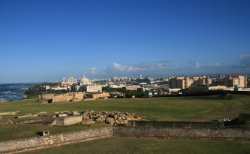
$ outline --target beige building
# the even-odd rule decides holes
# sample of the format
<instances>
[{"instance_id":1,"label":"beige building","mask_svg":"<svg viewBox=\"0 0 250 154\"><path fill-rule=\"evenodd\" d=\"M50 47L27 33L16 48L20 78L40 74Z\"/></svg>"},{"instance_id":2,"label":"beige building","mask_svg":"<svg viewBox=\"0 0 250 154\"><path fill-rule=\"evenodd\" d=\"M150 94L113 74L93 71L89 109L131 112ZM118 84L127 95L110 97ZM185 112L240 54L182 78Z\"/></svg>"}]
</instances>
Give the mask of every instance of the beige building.
<instances>
[{"instance_id":1,"label":"beige building","mask_svg":"<svg viewBox=\"0 0 250 154\"><path fill-rule=\"evenodd\" d=\"M245 75L230 75L226 80L226 85L229 87L246 88L247 86L247 76Z\"/></svg>"},{"instance_id":2,"label":"beige building","mask_svg":"<svg viewBox=\"0 0 250 154\"><path fill-rule=\"evenodd\" d=\"M194 80L193 79L189 77L185 77L185 89L190 88L194 82Z\"/></svg>"},{"instance_id":3,"label":"beige building","mask_svg":"<svg viewBox=\"0 0 250 154\"><path fill-rule=\"evenodd\" d=\"M122 84L114 84L110 85L110 88L119 89L117 88L122 88L126 87L126 84L120 83Z\"/></svg>"},{"instance_id":4,"label":"beige building","mask_svg":"<svg viewBox=\"0 0 250 154\"><path fill-rule=\"evenodd\" d=\"M190 87L193 83L193 80L191 78L187 77L177 77L169 79L169 88L176 89L176 88L179 89L186 89Z\"/></svg>"},{"instance_id":5,"label":"beige building","mask_svg":"<svg viewBox=\"0 0 250 154\"><path fill-rule=\"evenodd\" d=\"M63 85L61 86L69 85L70 86L77 83L77 79L74 77L69 77L68 79L64 78L61 84Z\"/></svg>"},{"instance_id":6,"label":"beige building","mask_svg":"<svg viewBox=\"0 0 250 154\"><path fill-rule=\"evenodd\" d=\"M126 90L132 91L136 91L139 87L140 88L142 87L138 85L132 85L130 86L126 86Z\"/></svg>"},{"instance_id":7,"label":"beige building","mask_svg":"<svg viewBox=\"0 0 250 154\"><path fill-rule=\"evenodd\" d=\"M193 85L188 89L192 92L208 92L209 89L207 85Z\"/></svg>"},{"instance_id":8,"label":"beige building","mask_svg":"<svg viewBox=\"0 0 250 154\"><path fill-rule=\"evenodd\" d=\"M192 77L193 81L193 85L198 86L208 86L212 84L212 79L207 76L195 76L197 77Z\"/></svg>"},{"instance_id":9,"label":"beige building","mask_svg":"<svg viewBox=\"0 0 250 154\"><path fill-rule=\"evenodd\" d=\"M71 89L66 86L54 86L49 88L52 90L58 90L58 91L62 90L66 90Z\"/></svg>"},{"instance_id":10,"label":"beige building","mask_svg":"<svg viewBox=\"0 0 250 154\"><path fill-rule=\"evenodd\" d=\"M192 86L207 86L211 84L212 84L212 79L208 78L210 77L204 76L195 76L193 77L176 77L169 79L169 88L173 88L186 89L190 88Z\"/></svg>"},{"instance_id":11,"label":"beige building","mask_svg":"<svg viewBox=\"0 0 250 154\"><path fill-rule=\"evenodd\" d=\"M169 80L169 88L174 89L185 89L184 85L186 84L183 84L184 81L184 77L175 77L170 79Z\"/></svg>"},{"instance_id":12,"label":"beige building","mask_svg":"<svg viewBox=\"0 0 250 154\"><path fill-rule=\"evenodd\" d=\"M218 85L216 86L211 86L210 85L209 90L226 90L227 87L225 86Z\"/></svg>"},{"instance_id":13,"label":"beige building","mask_svg":"<svg viewBox=\"0 0 250 154\"><path fill-rule=\"evenodd\" d=\"M102 92L102 86L100 85L90 85L86 86L86 92L91 93L98 93Z\"/></svg>"},{"instance_id":14,"label":"beige building","mask_svg":"<svg viewBox=\"0 0 250 154\"><path fill-rule=\"evenodd\" d=\"M84 76L83 76L80 81L80 88L78 89L82 89L84 92L91 93L101 93L102 91L102 86L97 84L93 84L93 82Z\"/></svg>"}]
</instances>

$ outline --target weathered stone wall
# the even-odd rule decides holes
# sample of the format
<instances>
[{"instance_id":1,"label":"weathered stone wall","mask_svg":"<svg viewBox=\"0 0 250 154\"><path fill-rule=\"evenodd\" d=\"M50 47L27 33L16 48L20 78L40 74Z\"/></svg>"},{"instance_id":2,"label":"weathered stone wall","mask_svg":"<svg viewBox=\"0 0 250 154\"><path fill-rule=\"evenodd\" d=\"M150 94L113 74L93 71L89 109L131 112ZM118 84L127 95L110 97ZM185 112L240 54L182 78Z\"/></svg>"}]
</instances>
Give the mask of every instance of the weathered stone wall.
<instances>
[{"instance_id":1,"label":"weathered stone wall","mask_svg":"<svg viewBox=\"0 0 250 154\"><path fill-rule=\"evenodd\" d=\"M199 128L168 128L164 127L160 128L150 127L114 127L114 136L130 136L135 137L133 136L140 137L161 137L172 138L170 137L177 138L199 138L220 139L226 139L230 138L235 139L239 139L250 140L250 130L236 129L219 129Z\"/></svg>"},{"instance_id":2,"label":"weathered stone wall","mask_svg":"<svg viewBox=\"0 0 250 154\"><path fill-rule=\"evenodd\" d=\"M29 119L24 119L16 121L16 124L29 124L40 123L44 122L42 120L42 118L31 118Z\"/></svg>"},{"instance_id":3,"label":"weathered stone wall","mask_svg":"<svg viewBox=\"0 0 250 154\"><path fill-rule=\"evenodd\" d=\"M40 94L40 99L47 100L52 99L53 98L55 94L42 94L41 96Z\"/></svg>"},{"instance_id":4,"label":"weathered stone wall","mask_svg":"<svg viewBox=\"0 0 250 154\"><path fill-rule=\"evenodd\" d=\"M73 95L71 94L66 94L68 95L64 94L59 94L61 95L56 95L52 98L52 102L68 102L73 100Z\"/></svg>"},{"instance_id":5,"label":"weathered stone wall","mask_svg":"<svg viewBox=\"0 0 250 154\"><path fill-rule=\"evenodd\" d=\"M64 102L75 101L79 101L83 100L83 99L85 95L85 93L81 92L70 92L72 93L60 94L45 94L40 96L40 100L44 102L49 102L47 101L52 100L52 102Z\"/></svg>"},{"instance_id":6,"label":"weathered stone wall","mask_svg":"<svg viewBox=\"0 0 250 154\"><path fill-rule=\"evenodd\" d=\"M83 121L83 120L82 116L71 116L67 117L59 117L55 119L54 120L51 125L58 126L68 126L72 125L77 124Z\"/></svg>"},{"instance_id":7,"label":"weathered stone wall","mask_svg":"<svg viewBox=\"0 0 250 154\"><path fill-rule=\"evenodd\" d=\"M42 137L37 137L10 141L0 142L0 153L7 153L21 151L34 149L38 148L42 148L46 147L51 146L66 144L74 142L101 138L110 137L113 135L113 128L111 127L105 127L103 128L93 129L70 133L54 135L50 136Z\"/></svg>"},{"instance_id":8,"label":"weathered stone wall","mask_svg":"<svg viewBox=\"0 0 250 154\"><path fill-rule=\"evenodd\" d=\"M160 121L140 121L136 120L138 121L130 121L128 122L128 126L139 127L147 127L166 128L218 128L222 127L220 123L216 122L182 122Z\"/></svg>"},{"instance_id":9,"label":"weathered stone wall","mask_svg":"<svg viewBox=\"0 0 250 154\"><path fill-rule=\"evenodd\" d=\"M152 127L130 127L119 126L115 127L106 127L95 129L91 129L77 132L62 134L41 137L37 137L10 141L0 142L0 153L6 153L24 151L35 149L43 148L60 145L83 141L94 139L105 138L115 136L124 137L122 136L141 137L150 137L173 138L190 138L225 139L237 139L250 140L250 130L236 129L225 129L219 128L221 129L199 128L170 128L164 127L160 128Z\"/></svg>"},{"instance_id":10,"label":"weathered stone wall","mask_svg":"<svg viewBox=\"0 0 250 154\"><path fill-rule=\"evenodd\" d=\"M100 85L90 85L86 86L86 92L91 93L103 92L102 91L102 86Z\"/></svg>"},{"instance_id":11,"label":"weathered stone wall","mask_svg":"<svg viewBox=\"0 0 250 154\"><path fill-rule=\"evenodd\" d=\"M110 94L108 93L99 93L95 94L92 94L92 98L95 99L106 98L110 97Z\"/></svg>"},{"instance_id":12,"label":"weathered stone wall","mask_svg":"<svg viewBox=\"0 0 250 154\"><path fill-rule=\"evenodd\" d=\"M78 101L82 100L85 96L85 93L79 92L75 93L74 94L74 101Z\"/></svg>"}]
</instances>

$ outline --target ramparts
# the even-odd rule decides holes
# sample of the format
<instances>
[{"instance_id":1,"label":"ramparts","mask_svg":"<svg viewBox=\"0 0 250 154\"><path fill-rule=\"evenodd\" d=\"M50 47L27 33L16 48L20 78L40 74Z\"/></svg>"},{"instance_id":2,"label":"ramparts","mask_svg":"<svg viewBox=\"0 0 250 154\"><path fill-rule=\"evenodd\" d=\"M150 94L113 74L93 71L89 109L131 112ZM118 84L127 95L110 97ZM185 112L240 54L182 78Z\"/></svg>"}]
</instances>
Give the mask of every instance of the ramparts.
<instances>
[{"instance_id":1,"label":"ramparts","mask_svg":"<svg viewBox=\"0 0 250 154\"><path fill-rule=\"evenodd\" d=\"M163 128L220 128L223 126L220 123L216 122L186 122L164 121L129 121L128 124L128 126L135 127L146 127Z\"/></svg>"},{"instance_id":2,"label":"ramparts","mask_svg":"<svg viewBox=\"0 0 250 154\"><path fill-rule=\"evenodd\" d=\"M109 93L102 92L104 93L92 93L91 95L93 99L106 99L111 96L110 95Z\"/></svg>"},{"instance_id":3,"label":"ramparts","mask_svg":"<svg viewBox=\"0 0 250 154\"><path fill-rule=\"evenodd\" d=\"M104 138L111 137L113 134L113 128L111 127L103 127L103 128L84 130L84 131L69 133L54 135L41 137L37 137L24 139L1 142L0 143L0 153L11 153L25 151L36 149L44 148L54 146L62 145L76 142L90 140Z\"/></svg>"},{"instance_id":4,"label":"ramparts","mask_svg":"<svg viewBox=\"0 0 250 154\"><path fill-rule=\"evenodd\" d=\"M61 134L41 137L37 137L10 141L0 142L0 153L11 153L31 150L44 148L79 142L96 139L112 137L112 136L123 137L148 137L171 138L188 138L193 139L197 138L202 139L215 139L250 140L250 131L248 128L246 129L225 128L214 123L192 122L168 122L160 121L162 122L148 121L130 121L128 126L124 126L106 127L95 129L91 129L77 132Z\"/></svg>"},{"instance_id":5,"label":"ramparts","mask_svg":"<svg viewBox=\"0 0 250 154\"><path fill-rule=\"evenodd\" d=\"M137 137L150 137L171 138L188 138L195 139L193 138L213 139L233 139L250 140L250 132L249 130L239 129L220 129L200 128L194 128L196 129L190 128L170 128L164 127L160 128L152 127L115 127L113 131L114 132L114 136L119 136L124 137L122 136Z\"/></svg>"},{"instance_id":6,"label":"ramparts","mask_svg":"<svg viewBox=\"0 0 250 154\"><path fill-rule=\"evenodd\" d=\"M83 100L84 96L85 98L85 93L83 92L70 92L72 93L60 94L46 94L40 95L40 100L44 103L60 102L64 102L79 101Z\"/></svg>"}]
</instances>

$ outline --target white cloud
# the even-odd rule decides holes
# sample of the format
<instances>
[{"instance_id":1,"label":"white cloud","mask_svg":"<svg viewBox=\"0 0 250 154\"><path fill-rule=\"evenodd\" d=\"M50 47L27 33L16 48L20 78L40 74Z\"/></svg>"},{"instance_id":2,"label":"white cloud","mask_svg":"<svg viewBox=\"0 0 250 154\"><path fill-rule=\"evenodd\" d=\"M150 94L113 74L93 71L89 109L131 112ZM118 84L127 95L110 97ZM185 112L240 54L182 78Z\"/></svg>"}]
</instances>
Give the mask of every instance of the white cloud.
<instances>
[{"instance_id":1,"label":"white cloud","mask_svg":"<svg viewBox=\"0 0 250 154\"><path fill-rule=\"evenodd\" d=\"M201 68L202 65L201 64L199 61L189 61L188 60L187 65L184 65L180 67L183 68L194 69L198 69Z\"/></svg>"},{"instance_id":2,"label":"white cloud","mask_svg":"<svg viewBox=\"0 0 250 154\"><path fill-rule=\"evenodd\" d=\"M217 67L221 66L222 65L218 62L216 62L215 65Z\"/></svg>"},{"instance_id":3,"label":"white cloud","mask_svg":"<svg viewBox=\"0 0 250 154\"><path fill-rule=\"evenodd\" d=\"M124 65L116 63L113 63L113 69L119 71L129 72L142 71L154 71L165 70L169 68L169 61L156 61L154 62L148 62L142 63L131 65Z\"/></svg>"},{"instance_id":4,"label":"white cloud","mask_svg":"<svg viewBox=\"0 0 250 154\"><path fill-rule=\"evenodd\" d=\"M195 68L200 68L200 63L197 61L195 64Z\"/></svg>"},{"instance_id":5,"label":"white cloud","mask_svg":"<svg viewBox=\"0 0 250 154\"><path fill-rule=\"evenodd\" d=\"M240 58L240 64L238 64L242 67L250 68L250 54L245 54L244 56L243 54Z\"/></svg>"},{"instance_id":6,"label":"white cloud","mask_svg":"<svg viewBox=\"0 0 250 154\"><path fill-rule=\"evenodd\" d=\"M168 61L157 61L153 62L150 62L142 63L135 65L137 67L141 70L164 70L170 68L170 62Z\"/></svg>"},{"instance_id":7,"label":"white cloud","mask_svg":"<svg viewBox=\"0 0 250 154\"><path fill-rule=\"evenodd\" d=\"M246 54L239 57L239 60L232 64L224 64L219 61L216 61L211 63L207 63L203 61L197 59L192 61L187 61L187 63L179 62L177 62L173 63L173 62L167 60L157 61L146 62L128 65L125 65L117 63L113 63L112 67L108 67L105 71L106 74L119 75L129 75L134 76L140 74L156 76L157 75L164 75L169 74L167 75L186 74L198 74L219 73L249 73L250 71L250 54Z\"/></svg>"},{"instance_id":8,"label":"white cloud","mask_svg":"<svg viewBox=\"0 0 250 154\"><path fill-rule=\"evenodd\" d=\"M95 75L97 70L97 68L96 67L92 67L91 69L90 67L91 73L91 74Z\"/></svg>"},{"instance_id":9,"label":"white cloud","mask_svg":"<svg viewBox=\"0 0 250 154\"><path fill-rule=\"evenodd\" d=\"M136 67L124 65L116 63L113 63L113 68L118 71L122 71L133 72L138 70L138 68Z\"/></svg>"}]
</instances>

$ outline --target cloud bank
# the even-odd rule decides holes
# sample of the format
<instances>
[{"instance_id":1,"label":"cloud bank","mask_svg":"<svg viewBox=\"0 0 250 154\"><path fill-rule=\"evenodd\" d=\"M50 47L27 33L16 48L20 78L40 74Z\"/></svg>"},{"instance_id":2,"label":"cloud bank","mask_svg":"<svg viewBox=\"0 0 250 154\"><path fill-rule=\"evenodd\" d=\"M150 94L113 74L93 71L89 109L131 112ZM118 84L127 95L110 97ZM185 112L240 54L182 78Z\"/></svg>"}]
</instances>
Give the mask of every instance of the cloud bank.
<instances>
[{"instance_id":1,"label":"cloud bank","mask_svg":"<svg viewBox=\"0 0 250 154\"><path fill-rule=\"evenodd\" d=\"M115 70L125 72L123 71L128 72L133 72L138 71L138 68L133 66L129 66L116 63L113 63L113 69Z\"/></svg>"},{"instance_id":2,"label":"cloud bank","mask_svg":"<svg viewBox=\"0 0 250 154\"><path fill-rule=\"evenodd\" d=\"M116 62L115 62L109 67L102 69L101 69L94 67L91 68L89 74L90 75L100 78L106 77L117 76L137 76L141 74L148 76L152 76L173 75L194 75L217 74L235 74L233 73L249 74L250 72L250 54L244 54L246 55L239 56L238 60L231 64L225 64L218 62L209 63L205 63L201 60L196 60L183 62L181 63L173 62L169 60L154 61L137 63L135 64L124 64Z\"/></svg>"}]
</instances>

